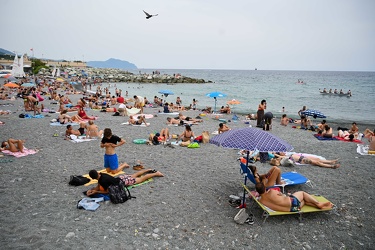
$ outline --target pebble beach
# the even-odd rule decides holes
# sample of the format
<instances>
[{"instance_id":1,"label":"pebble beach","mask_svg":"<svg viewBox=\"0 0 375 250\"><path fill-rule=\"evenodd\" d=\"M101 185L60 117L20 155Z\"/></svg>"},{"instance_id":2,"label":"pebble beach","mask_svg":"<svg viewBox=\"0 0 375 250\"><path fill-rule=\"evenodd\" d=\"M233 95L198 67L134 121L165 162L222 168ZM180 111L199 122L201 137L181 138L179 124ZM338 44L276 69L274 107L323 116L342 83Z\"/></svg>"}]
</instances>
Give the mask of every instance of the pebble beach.
<instances>
[{"instance_id":1,"label":"pebble beach","mask_svg":"<svg viewBox=\"0 0 375 250\"><path fill-rule=\"evenodd\" d=\"M317 140L310 131L281 126L279 118L274 119L271 133L286 141L294 147L295 152L319 155L327 159L340 159L341 168L329 169L312 166L281 167L282 172L296 171L304 175L312 182L313 186L301 185L285 188L289 192L300 190L324 196L334 204L335 208L328 212L304 214L301 222L297 215L271 216L263 223L262 210L247 197L247 213L254 213L254 225L238 224L233 219L239 210L228 203L229 195L240 195L243 191L241 184L243 180L238 161L238 149L225 149L212 144L200 144L200 148L168 147L133 143L134 139L147 139L149 134L167 127L172 135L183 133L183 127L166 125L167 114L158 114L159 108L144 108L144 114L154 114L153 118L148 119L149 127L122 125L128 118L94 110L87 110L88 115L97 116L95 123L100 129L111 128L113 133L125 139L126 144L116 149L120 162L126 162L131 166L139 159L145 167L161 171L165 176L131 189L131 194L137 198L122 204L113 204L109 201L100 203L100 207L94 212L77 209L77 202L84 197L83 192L94 186L68 186L69 176L87 174L91 169L102 170L104 150L100 146L100 140L76 143L64 139L65 126L50 126L50 121L58 117L56 113L43 112L44 118L21 119L18 114L23 113L23 99L0 100L1 110L9 110L10 114L1 115L0 136L2 140L12 138L25 140L25 148L38 150L36 154L18 158L4 154L0 159L1 182L1 229L0 240L3 249L256 249L374 249L375 222L374 201L374 171L375 156L357 154L357 143L350 142ZM191 127L196 136L204 131L217 132L219 122L210 115L202 116L203 122ZM255 127L256 121L248 121L241 115L237 122L231 121L226 124L231 128L239 128L251 125ZM267 163L255 162L261 174L272 167ZM185 116L196 117L201 114L200 110L183 111ZM46 98L43 103L48 108L57 110L58 106ZM68 95L75 105L82 94ZM350 124L333 124L326 120L333 128L350 126ZM367 128L357 121L361 133ZM136 171L129 167L125 172L130 175ZM222 115L223 119L231 120L233 115ZM255 190L254 185L248 181L249 190ZM364 145L369 143L363 139Z\"/></svg>"}]
</instances>

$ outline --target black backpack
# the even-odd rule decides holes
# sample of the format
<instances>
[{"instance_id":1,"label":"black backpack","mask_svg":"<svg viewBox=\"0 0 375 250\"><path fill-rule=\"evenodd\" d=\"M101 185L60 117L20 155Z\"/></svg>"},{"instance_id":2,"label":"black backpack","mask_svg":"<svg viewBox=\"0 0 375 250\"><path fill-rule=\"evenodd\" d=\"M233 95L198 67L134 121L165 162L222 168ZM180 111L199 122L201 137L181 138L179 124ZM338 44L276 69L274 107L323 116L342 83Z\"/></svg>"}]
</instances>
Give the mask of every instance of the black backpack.
<instances>
[{"instance_id":1,"label":"black backpack","mask_svg":"<svg viewBox=\"0 0 375 250\"><path fill-rule=\"evenodd\" d=\"M71 175L70 178L69 185L78 186L84 185L85 184L91 181L90 180L90 179L81 175L77 176L75 176Z\"/></svg>"},{"instance_id":2,"label":"black backpack","mask_svg":"<svg viewBox=\"0 0 375 250\"><path fill-rule=\"evenodd\" d=\"M115 204L122 203L123 203L132 198L137 198L132 196L131 195L129 189L126 187L123 181L119 180L117 185L110 185L108 188L109 195L111 202Z\"/></svg>"}]
</instances>

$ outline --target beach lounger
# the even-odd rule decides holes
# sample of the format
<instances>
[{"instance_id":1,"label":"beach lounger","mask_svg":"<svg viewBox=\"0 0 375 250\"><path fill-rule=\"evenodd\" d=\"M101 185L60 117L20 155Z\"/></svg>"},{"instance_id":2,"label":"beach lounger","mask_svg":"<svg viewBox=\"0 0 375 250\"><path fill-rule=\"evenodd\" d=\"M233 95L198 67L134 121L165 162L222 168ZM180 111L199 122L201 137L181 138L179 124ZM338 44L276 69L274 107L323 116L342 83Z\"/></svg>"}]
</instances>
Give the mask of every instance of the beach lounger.
<instances>
[{"instance_id":1,"label":"beach lounger","mask_svg":"<svg viewBox=\"0 0 375 250\"><path fill-rule=\"evenodd\" d=\"M311 187L313 187L311 181L300 173L292 171L293 172L287 172L281 173L281 179L286 182L284 183L286 184L272 186L275 187L281 187L282 189L283 194L285 190L284 191L285 186L290 186L295 185L306 184L310 186ZM246 178L250 180L252 183L256 184L255 178L254 177L249 167L245 164L241 162L240 164L241 168L241 172L244 176ZM245 180L245 186L246 184L246 179Z\"/></svg>"},{"instance_id":2,"label":"beach lounger","mask_svg":"<svg viewBox=\"0 0 375 250\"><path fill-rule=\"evenodd\" d=\"M303 206L300 211L294 212L285 212L275 211L262 204L255 195L256 192L251 192L244 184L243 186L249 194L249 195L252 199L254 201L253 206L256 202L263 211L262 217L264 217L263 223L266 223L265 222L269 216L286 215L293 215L298 214L299 216L299 220L302 221L302 215L306 213L319 212L324 212L332 210L332 208L320 209L307 205ZM317 195L312 195L315 199L321 202L325 202L330 201L325 198L325 197Z\"/></svg>"}]
</instances>

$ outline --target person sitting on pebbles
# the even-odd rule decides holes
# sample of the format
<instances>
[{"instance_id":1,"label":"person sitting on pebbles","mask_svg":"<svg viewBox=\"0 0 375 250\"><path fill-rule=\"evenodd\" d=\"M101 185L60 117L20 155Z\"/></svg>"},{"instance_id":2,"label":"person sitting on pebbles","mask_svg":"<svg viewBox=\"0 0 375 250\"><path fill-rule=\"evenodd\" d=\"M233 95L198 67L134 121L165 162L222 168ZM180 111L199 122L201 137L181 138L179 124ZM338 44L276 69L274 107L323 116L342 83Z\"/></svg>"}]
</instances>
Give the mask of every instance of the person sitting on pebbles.
<instances>
[{"instance_id":1,"label":"person sitting on pebbles","mask_svg":"<svg viewBox=\"0 0 375 250\"><path fill-rule=\"evenodd\" d=\"M218 135L219 134L220 134L230 130L230 129L227 125L223 123L219 123Z\"/></svg>"},{"instance_id":2,"label":"person sitting on pebbles","mask_svg":"<svg viewBox=\"0 0 375 250\"><path fill-rule=\"evenodd\" d=\"M142 170L131 175L121 175L117 178L114 177L105 173L101 173L95 170L91 170L88 175L93 179L98 180L98 185L95 187L87 191L88 196L95 194L108 194L108 187L111 185L115 185L119 183L119 180L123 182L125 186L129 186L141 183L153 177L164 177L164 175L159 171L154 170L150 169L145 169L147 170Z\"/></svg>"}]
</instances>

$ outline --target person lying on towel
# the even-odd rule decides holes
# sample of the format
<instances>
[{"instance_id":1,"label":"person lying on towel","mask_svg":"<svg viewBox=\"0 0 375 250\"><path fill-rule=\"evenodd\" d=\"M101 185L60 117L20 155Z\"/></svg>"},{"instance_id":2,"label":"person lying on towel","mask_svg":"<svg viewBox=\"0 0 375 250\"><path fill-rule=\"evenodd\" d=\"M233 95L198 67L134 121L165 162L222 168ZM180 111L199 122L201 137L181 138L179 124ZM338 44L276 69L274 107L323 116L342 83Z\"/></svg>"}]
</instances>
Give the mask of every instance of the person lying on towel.
<instances>
[{"instance_id":1,"label":"person lying on towel","mask_svg":"<svg viewBox=\"0 0 375 250\"><path fill-rule=\"evenodd\" d=\"M286 212L296 212L300 210L304 205L307 205L321 209L325 209L332 208L333 204L330 202L319 202L313 197L309 194L303 191L298 191L291 194L286 195L277 190L273 189L266 190L266 188L263 183L257 176L256 179L257 183L256 186L256 190L260 196L259 202L271 209L275 211Z\"/></svg>"},{"instance_id":2,"label":"person lying on towel","mask_svg":"<svg viewBox=\"0 0 375 250\"><path fill-rule=\"evenodd\" d=\"M98 180L98 185L95 187L87 191L87 196L95 194L108 194L108 188L111 184L116 185L120 181L124 182L124 186L128 186L141 183L153 177L161 177L165 176L160 172L152 169L148 169L146 170L142 170L131 175L121 175L117 178L114 177L105 173L101 173L95 170L90 170L89 175L92 179Z\"/></svg>"}]
</instances>

